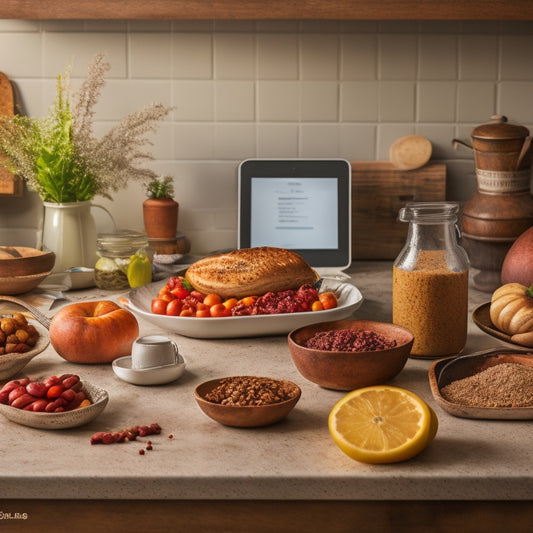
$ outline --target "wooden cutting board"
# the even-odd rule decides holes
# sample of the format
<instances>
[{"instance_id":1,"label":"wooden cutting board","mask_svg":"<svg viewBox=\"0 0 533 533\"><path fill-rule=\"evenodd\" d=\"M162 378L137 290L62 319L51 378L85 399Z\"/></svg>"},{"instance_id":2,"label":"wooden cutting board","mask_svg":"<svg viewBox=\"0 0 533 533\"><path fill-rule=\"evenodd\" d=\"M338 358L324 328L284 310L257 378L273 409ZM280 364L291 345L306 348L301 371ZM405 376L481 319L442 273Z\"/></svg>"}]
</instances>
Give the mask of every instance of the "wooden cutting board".
<instances>
[{"instance_id":1,"label":"wooden cutting board","mask_svg":"<svg viewBox=\"0 0 533 533\"><path fill-rule=\"evenodd\" d=\"M390 162L352 162L352 259L394 260L405 244L408 224L397 221L399 209L409 202L430 201L444 201L446 192L446 164L431 163L414 170L399 170Z\"/></svg>"},{"instance_id":2,"label":"wooden cutting board","mask_svg":"<svg viewBox=\"0 0 533 533\"><path fill-rule=\"evenodd\" d=\"M0 115L6 115L10 116L14 115L14 98L12 85L7 77L4 73L0 72ZM0 195L7 195L20 196L22 193L22 180L14 176L9 170L4 167L0 167Z\"/></svg>"}]
</instances>

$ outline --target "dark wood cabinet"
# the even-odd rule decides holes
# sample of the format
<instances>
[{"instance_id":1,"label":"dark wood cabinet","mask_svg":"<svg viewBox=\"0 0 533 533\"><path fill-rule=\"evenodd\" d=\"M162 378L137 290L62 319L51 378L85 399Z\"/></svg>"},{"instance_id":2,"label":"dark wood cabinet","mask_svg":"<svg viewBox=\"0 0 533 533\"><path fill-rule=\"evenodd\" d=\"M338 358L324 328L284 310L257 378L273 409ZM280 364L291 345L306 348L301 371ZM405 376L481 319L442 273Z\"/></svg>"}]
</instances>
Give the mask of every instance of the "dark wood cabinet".
<instances>
[{"instance_id":1,"label":"dark wood cabinet","mask_svg":"<svg viewBox=\"0 0 533 533\"><path fill-rule=\"evenodd\" d=\"M31 2L23 0L3 0L0 4L0 19L31 19L35 20L58 19L112 19L207 20L211 19L228 20L276 20L291 19L306 20L319 19L342 20L495 20L510 21L533 20L533 3L529 0L383 0L296 0L289 2L285 0L152 0L148 2L144 0L50 0Z\"/></svg>"}]
</instances>

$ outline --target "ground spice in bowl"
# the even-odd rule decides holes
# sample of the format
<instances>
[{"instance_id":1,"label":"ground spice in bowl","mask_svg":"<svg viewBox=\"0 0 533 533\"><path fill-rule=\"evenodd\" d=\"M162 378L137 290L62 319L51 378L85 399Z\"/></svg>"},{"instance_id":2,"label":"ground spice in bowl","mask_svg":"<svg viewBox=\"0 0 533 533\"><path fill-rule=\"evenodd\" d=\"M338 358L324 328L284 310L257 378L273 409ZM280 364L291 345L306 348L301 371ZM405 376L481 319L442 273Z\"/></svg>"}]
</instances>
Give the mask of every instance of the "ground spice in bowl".
<instances>
[{"instance_id":1,"label":"ground spice in bowl","mask_svg":"<svg viewBox=\"0 0 533 533\"><path fill-rule=\"evenodd\" d=\"M364 352L382 350L393 348L397 345L396 340L389 340L379 333L369 330L339 329L341 330L334 330L322 331L317 333L307 340L305 346L312 349L329 351L344 352Z\"/></svg>"},{"instance_id":2,"label":"ground spice in bowl","mask_svg":"<svg viewBox=\"0 0 533 533\"><path fill-rule=\"evenodd\" d=\"M204 396L205 400L222 405L241 406L256 406L267 405L284 402L293 398L298 394L298 388L291 383L286 381L262 377L240 376L223 378L217 386Z\"/></svg>"},{"instance_id":3,"label":"ground spice in bowl","mask_svg":"<svg viewBox=\"0 0 533 533\"><path fill-rule=\"evenodd\" d=\"M533 406L533 367L519 363L500 363L471 376L454 381L441 389L441 395L447 400L454 403L472 407L497 408L507 407L512 408Z\"/></svg>"}]
</instances>

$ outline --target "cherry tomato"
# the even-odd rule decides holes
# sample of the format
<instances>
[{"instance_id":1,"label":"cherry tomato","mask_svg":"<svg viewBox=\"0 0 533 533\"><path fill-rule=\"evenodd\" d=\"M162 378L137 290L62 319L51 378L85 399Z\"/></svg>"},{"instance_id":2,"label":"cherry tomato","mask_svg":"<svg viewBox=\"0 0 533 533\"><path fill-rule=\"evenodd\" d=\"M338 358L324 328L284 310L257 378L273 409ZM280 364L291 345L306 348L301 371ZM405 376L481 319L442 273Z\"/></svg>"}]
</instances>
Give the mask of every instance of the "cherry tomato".
<instances>
[{"instance_id":1,"label":"cherry tomato","mask_svg":"<svg viewBox=\"0 0 533 533\"><path fill-rule=\"evenodd\" d=\"M167 302L167 303L175 299L175 297L171 294L173 293L166 293L160 296L159 297L159 298Z\"/></svg>"},{"instance_id":2,"label":"cherry tomato","mask_svg":"<svg viewBox=\"0 0 533 533\"><path fill-rule=\"evenodd\" d=\"M159 291L158 296L160 297L165 294L169 294L170 293L170 289L168 285L164 285Z\"/></svg>"},{"instance_id":3,"label":"cherry tomato","mask_svg":"<svg viewBox=\"0 0 533 533\"><path fill-rule=\"evenodd\" d=\"M319 301L320 301L322 305L324 310L336 308L338 304L337 299L334 293L329 291L328 292L320 293L319 296Z\"/></svg>"},{"instance_id":4,"label":"cherry tomato","mask_svg":"<svg viewBox=\"0 0 533 533\"><path fill-rule=\"evenodd\" d=\"M173 300L169 302L166 308L166 315L175 316L179 316L180 313L182 309L182 301L178 299L173 299Z\"/></svg>"},{"instance_id":5,"label":"cherry tomato","mask_svg":"<svg viewBox=\"0 0 533 533\"><path fill-rule=\"evenodd\" d=\"M166 310L168 303L166 300L160 298L156 298L152 300L151 307L151 312L155 314L165 315L166 314Z\"/></svg>"},{"instance_id":6,"label":"cherry tomato","mask_svg":"<svg viewBox=\"0 0 533 533\"><path fill-rule=\"evenodd\" d=\"M258 298L257 296L248 296L243 298L239 301L239 302L246 306L250 306L254 305L254 304Z\"/></svg>"},{"instance_id":7,"label":"cherry tomato","mask_svg":"<svg viewBox=\"0 0 533 533\"><path fill-rule=\"evenodd\" d=\"M195 315L195 313L193 309L191 308L186 308L181 311L179 316L182 317L194 317Z\"/></svg>"},{"instance_id":8,"label":"cherry tomato","mask_svg":"<svg viewBox=\"0 0 533 533\"><path fill-rule=\"evenodd\" d=\"M221 317L230 316L231 314L231 310L226 308L221 302L210 307L210 315L213 317Z\"/></svg>"},{"instance_id":9,"label":"cherry tomato","mask_svg":"<svg viewBox=\"0 0 533 533\"><path fill-rule=\"evenodd\" d=\"M202 318L211 317L210 310L210 308L209 307L205 307L207 308L197 309L195 316L199 318Z\"/></svg>"},{"instance_id":10,"label":"cherry tomato","mask_svg":"<svg viewBox=\"0 0 533 533\"><path fill-rule=\"evenodd\" d=\"M232 309L238 302L239 301L235 298L231 298L224 301L223 304L227 309Z\"/></svg>"},{"instance_id":11,"label":"cherry tomato","mask_svg":"<svg viewBox=\"0 0 533 533\"><path fill-rule=\"evenodd\" d=\"M319 299L318 301L313 302L311 308L312 311L319 311L325 309Z\"/></svg>"},{"instance_id":12,"label":"cherry tomato","mask_svg":"<svg viewBox=\"0 0 533 533\"><path fill-rule=\"evenodd\" d=\"M171 290L171 294L175 297L179 299L183 299L187 297L189 295L189 291L185 288L180 286Z\"/></svg>"},{"instance_id":13,"label":"cherry tomato","mask_svg":"<svg viewBox=\"0 0 533 533\"><path fill-rule=\"evenodd\" d=\"M220 296L216 294L209 294L207 295L206 295L203 301L203 303L204 303L210 307L217 304L221 304L222 300Z\"/></svg>"}]
</instances>

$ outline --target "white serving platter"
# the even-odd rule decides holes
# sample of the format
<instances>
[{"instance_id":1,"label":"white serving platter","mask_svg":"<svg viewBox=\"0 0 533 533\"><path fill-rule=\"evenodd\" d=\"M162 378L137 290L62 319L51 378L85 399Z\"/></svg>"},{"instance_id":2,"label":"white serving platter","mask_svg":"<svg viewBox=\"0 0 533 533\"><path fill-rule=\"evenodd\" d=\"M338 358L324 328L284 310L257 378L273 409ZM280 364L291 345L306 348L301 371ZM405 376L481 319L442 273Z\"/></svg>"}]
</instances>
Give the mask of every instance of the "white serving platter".
<instances>
[{"instance_id":1,"label":"white serving platter","mask_svg":"<svg viewBox=\"0 0 533 533\"><path fill-rule=\"evenodd\" d=\"M331 291L336 294L338 301L338 308L320 311L281 314L229 317L203 318L170 316L153 314L150 310L152 299L156 298L160 289L166 284L166 280L152 283L130 291L125 303L132 311L153 324L167 330L184 336L196 338L233 338L284 335L296 328L313 323L344 319L349 317L359 308L363 301L363 297L360 291L354 285L333 280L324 279L321 291Z\"/></svg>"}]
</instances>

